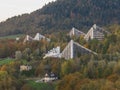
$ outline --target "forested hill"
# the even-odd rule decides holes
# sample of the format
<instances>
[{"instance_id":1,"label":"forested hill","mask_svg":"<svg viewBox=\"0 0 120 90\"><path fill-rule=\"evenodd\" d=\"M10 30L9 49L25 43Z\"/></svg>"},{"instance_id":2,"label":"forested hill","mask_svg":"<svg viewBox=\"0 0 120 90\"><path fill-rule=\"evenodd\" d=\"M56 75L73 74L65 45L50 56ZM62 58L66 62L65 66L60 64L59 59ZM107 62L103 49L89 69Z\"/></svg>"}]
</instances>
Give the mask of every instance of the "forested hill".
<instances>
[{"instance_id":1,"label":"forested hill","mask_svg":"<svg viewBox=\"0 0 120 90\"><path fill-rule=\"evenodd\" d=\"M93 24L95 23L99 25L104 26L111 24L117 23L120 24L120 0L57 0L57 1L50 3L49 4L44 6L43 8L33 12L30 14L25 14L20 16L16 16L12 18L9 18L7 21L0 23L0 36L3 36L11 34L30 33L41 31L44 32L51 32L61 30L68 30L74 26L75 27L79 29L86 30L83 28L87 28L89 27Z\"/></svg>"}]
</instances>

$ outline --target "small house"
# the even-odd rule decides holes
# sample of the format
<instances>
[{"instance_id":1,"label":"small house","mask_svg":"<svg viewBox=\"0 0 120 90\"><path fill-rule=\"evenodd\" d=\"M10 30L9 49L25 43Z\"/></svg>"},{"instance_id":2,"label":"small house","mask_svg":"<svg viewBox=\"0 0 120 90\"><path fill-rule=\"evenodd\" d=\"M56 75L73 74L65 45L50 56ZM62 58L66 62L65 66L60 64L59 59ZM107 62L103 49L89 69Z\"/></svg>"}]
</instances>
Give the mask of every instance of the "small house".
<instances>
[{"instance_id":1,"label":"small house","mask_svg":"<svg viewBox=\"0 0 120 90\"><path fill-rule=\"evenodd\" d=\"M20 71L28 71L32 69L32 66L26 65L21 65L20 67Z\"/></svg>"},{"instance_id":2,"label":"small house","mask_svg":"<svg viewBox=\"0 0 120 90\"><path fill-rule=\"evenodd\" d=\"M51 82L57 80L58 78L55 74L51 72L50 74L46 73L44 79L43 78L44 82Z\"/></svg>"}]
</instances>

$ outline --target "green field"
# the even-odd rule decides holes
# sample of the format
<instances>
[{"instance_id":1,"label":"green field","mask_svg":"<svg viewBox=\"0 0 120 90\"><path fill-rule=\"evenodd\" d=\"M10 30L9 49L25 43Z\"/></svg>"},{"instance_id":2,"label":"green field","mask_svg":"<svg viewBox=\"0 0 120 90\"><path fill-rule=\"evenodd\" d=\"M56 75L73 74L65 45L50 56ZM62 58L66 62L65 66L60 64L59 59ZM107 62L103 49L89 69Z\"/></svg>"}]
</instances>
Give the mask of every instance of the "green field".
<instances>
[{"instance_id":1,"label":"green field","mask_svg":"<svg viewBox=\"0 0 120 90\"><path fill-rule=\"evenodd\" d=\"M37 83L34 81L28 81L28 84L33 88L36 90L54 90L55 89L55 85L51 83Z\"/></svg>"},{"instance_id":2,"label":"green field","mask_svg":"<svg viewBox=\"0 0 120 90\"><path fill-rule=\"evenodd\" d=\"M0 59L0 65L2 65L10 63L14 61L13 59L8 58L6 59Z\"/></svg>"},{"instance_id":3,"label":"green field","mask_svg":"<svg viewBox=\"0 0 120 90\"><path fill-rule=\"evenodd\" d=\"M16 37L23 37L25 35L23 34L19 34L15 35L11 35L2 37L0 37L0 39L16 39Z\"/></svg>"}]
</instances>

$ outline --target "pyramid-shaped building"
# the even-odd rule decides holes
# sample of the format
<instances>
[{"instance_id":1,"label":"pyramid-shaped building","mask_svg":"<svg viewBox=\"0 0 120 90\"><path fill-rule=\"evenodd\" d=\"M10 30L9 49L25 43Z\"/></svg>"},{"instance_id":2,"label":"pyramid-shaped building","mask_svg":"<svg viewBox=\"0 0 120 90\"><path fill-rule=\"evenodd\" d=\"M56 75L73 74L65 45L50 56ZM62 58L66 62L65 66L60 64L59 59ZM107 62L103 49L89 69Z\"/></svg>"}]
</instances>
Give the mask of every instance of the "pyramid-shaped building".
<instances>
[{"instance_id":1,"label":"pyramid-shaped building","mask_svg":"<svg viewBox=\"0 0 120 90\"><path fill-rule=\"evenodd\" d=\"M49 41L51 40L47 38L39 33L37 33L34 38L34 40L39 41L43 39L47 39L45 40Z\"/></svg>"},{"instance_id":2,"label":"pyramid-shaped building","mask_svg":"<svg viewBox=\"0 0 120 90\"><path fill-rule=\"evenodd\" d=\"M76 57L79 57L80 55L89 54L96 54L94 55L98 54L94 52L89 49L88 49L84 47L78 43L77 43L72 40L71 40L65 48L61 54L61 57L67 59L72 59Z\"/></svg>"},{"instance_id":3,"label":"pyramid-shaped building","mask_svg":"<svg viewBox=\"0 0 120 90\"><path fill-rule=\"evenodd\" d=\"M98 27L95 23L90 29L86 35L85 35L84 39L88 41L89 39L93 40L91 39L103 40L106 33L107 35L108 32L104 30L105 29Z\"/></svg>"},{"instance_id":4,"label":"pyramid-shaped building","mask_svg":"<svg viewBox=\"0 0 120 90\"><path fill-rule=\"evenodd\" d=\"M31 36L27 35L26 36L24 40L24 43L27 42L33 41L33 38Z\"/></svg>"},{"instance_id":5,"label":"pyramid-shaped building","mask_svg":"<svg viewBox=\"0 0 120 90\"><path fill-rule=\"evenodd\" d=\"M70 37L74 36L78 37L82 35L84 36L86 34L84 33L81 31L80 31L77 29L73 27L71 31L70 30L69 35Z\"/></svg>"}]
</instances>

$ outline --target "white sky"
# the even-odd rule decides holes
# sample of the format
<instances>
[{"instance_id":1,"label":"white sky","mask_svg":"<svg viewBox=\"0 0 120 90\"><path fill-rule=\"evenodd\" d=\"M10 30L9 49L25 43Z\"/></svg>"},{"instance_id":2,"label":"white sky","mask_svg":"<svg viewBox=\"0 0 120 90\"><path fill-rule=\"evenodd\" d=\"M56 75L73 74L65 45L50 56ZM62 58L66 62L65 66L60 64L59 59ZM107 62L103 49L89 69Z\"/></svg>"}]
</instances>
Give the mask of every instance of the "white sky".
<instances>
[{"instance_id":1,"label":"white sky","mask_svg":"<svg viewBox=\"0 0 120 90\"><path fill-rule=\"evenodd\" d=\"M0 21L6 20L8 18L12 17L16 15L20 15L25 13L29 13L35 10L39 9L43 6L49 2L54 1L56 0L0 0Z\"/></svg>"}]
</instances>

